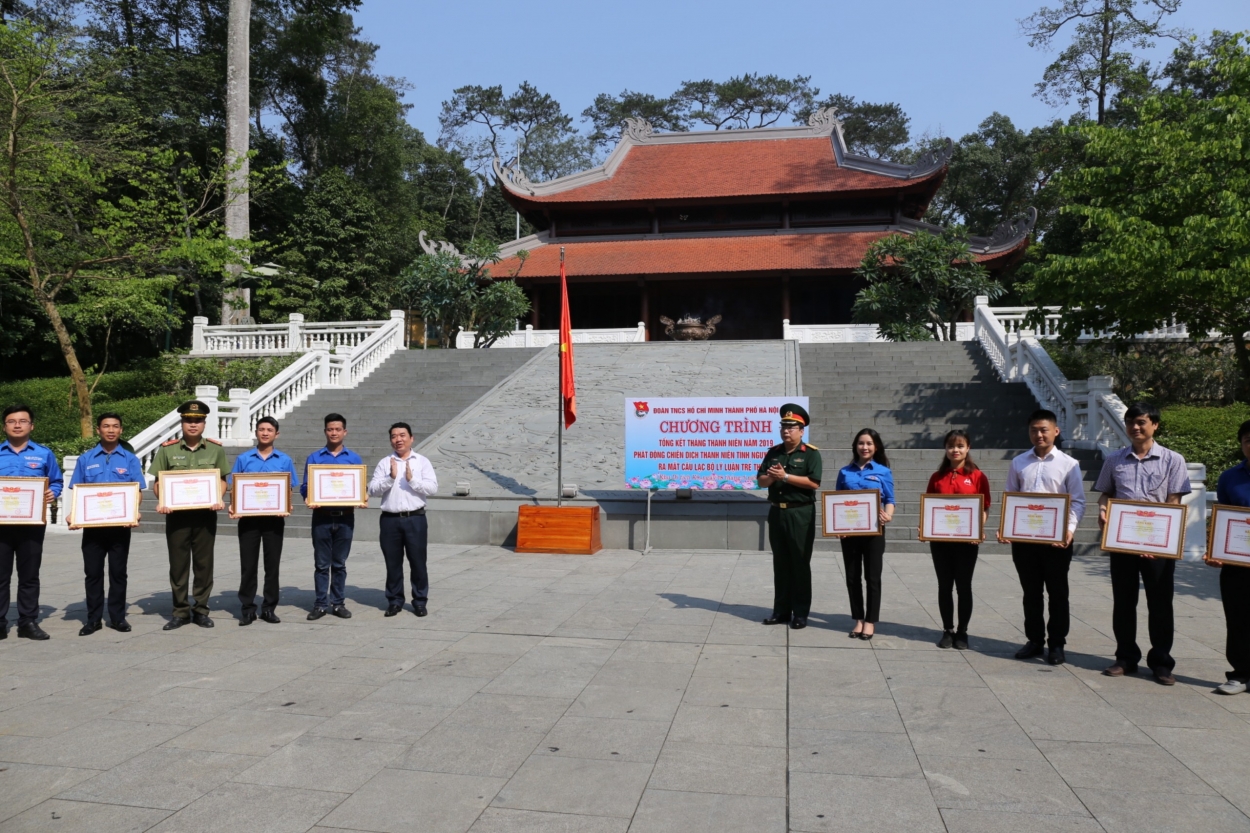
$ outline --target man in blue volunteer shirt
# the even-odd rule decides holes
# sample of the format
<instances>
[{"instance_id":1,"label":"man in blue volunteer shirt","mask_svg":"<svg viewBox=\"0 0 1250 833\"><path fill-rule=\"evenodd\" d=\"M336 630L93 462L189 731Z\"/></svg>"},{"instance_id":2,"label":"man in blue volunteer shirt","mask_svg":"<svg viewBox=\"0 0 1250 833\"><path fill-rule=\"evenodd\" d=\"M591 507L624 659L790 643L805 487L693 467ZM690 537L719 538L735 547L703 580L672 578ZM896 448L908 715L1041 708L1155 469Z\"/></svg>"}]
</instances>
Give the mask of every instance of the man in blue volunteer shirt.
<instances>
[{"instance_id":1,"label":"man in blue volunteer shirt","mask_svg":"<svg viewBox=\"0 0 1250 833\"><path fill-rule=\"evenodd\" d=\"M313 509L312 533L315 565L315 598L314 607L307 617L308 621L320 619L328 612L340 618L350 618L351 614L344 604L346 574L345 565L350 551L354 530L354 509L350 507L319 507L308 499L308 465L363 465L363 458L343 445L347 435L346 420L341 414L333 413L324 416L324 432L327 442L324 448L316 451L307 458L303 482L300 491L308 506Z\"/></svg>"},{"instance_id":2,"label":"man in blue volunteer shirt","mask_svg":"<svg viewBox=\"0 0 1250 833\"><path fill-rule=\"evenodd\" d=\"M279 573L285 522L288 512L280 516L262 516L240 517L231 513L231 517L239 519L238 532L241 567L240 589L238 594L241 605L240 627L249 625L257 619L255 598L261 549L263 544L265 577L260 619L272 624L281 623L274 611L279 601ZM244 452L235 461L229 482L233 488L233 473L289 473L291 489L298 488L299 480L292 459L274 446L279 433L279 422L271 416L264 416L258 420L256 428L257 447Z\"/></svg>"},{"instance_id":3,"label":"man in blue volunteer shirt","mask_svg":"<svg viewBox=\"0 0 1250 833\"><path fill-rule=\"evenodd\" d=\"M107 559L109 578L108 607L110 627L121 632L132 631L125 618L128 556L131 538L131 525L91 527L84 529L81 547L84 562L87 621L79 632L80 636L90 635L102 629L102 615L105 601L104 586L105 563ZM99 444L79 457L70 480L70 488L80 484L119 483L139 483L141 490L145 485L141 462L135 454L119 445L124 425L117 413L102 413L97 418L97 433L101 439ZM71 529L76 528L72 515L69 519Z\"/></svg>"},{"instance_id":4,"label":"man in blue volunteer shirt","mask_svg":"<svg viewBox=\"0 0 1250 833\"><path fill-rule=\"evenodd\" d=\"M1220 568L1220 587L1223 607L1226 618L1226 658L1233 669L1226 674L1226 682L1217 687L1218 694L1231 695L1246 692L1250 679L1250 567L1213 561L1208 563ZM1236 466L1220 474L1217 485L1217 503L1229 506L1250 507L1250 420L1246 420L1238 428L1238 441L1244 460Z\"/></svg>"},{"instance_id":5,"label":"man in blue volunteer shirt","mask_svg":"<svg viewBox=\"0 0 1250 833\"><path fill-rule=\"evenodd\" d=\"M0 639L7 638L11 578L15 561L18 578L17 602L18 610L18 637L45 641L49 636L36 622L40 585L39 577L46 523L0 525ZM15 405L4 409L2 417L7 440L0 444L0 477L48 478L48 485L44 493L45 504L50 504L62 493L63 477L54 455L49 449L30 440L33 429L33 411L28 405Z\"/></svg>"}]
</instances>

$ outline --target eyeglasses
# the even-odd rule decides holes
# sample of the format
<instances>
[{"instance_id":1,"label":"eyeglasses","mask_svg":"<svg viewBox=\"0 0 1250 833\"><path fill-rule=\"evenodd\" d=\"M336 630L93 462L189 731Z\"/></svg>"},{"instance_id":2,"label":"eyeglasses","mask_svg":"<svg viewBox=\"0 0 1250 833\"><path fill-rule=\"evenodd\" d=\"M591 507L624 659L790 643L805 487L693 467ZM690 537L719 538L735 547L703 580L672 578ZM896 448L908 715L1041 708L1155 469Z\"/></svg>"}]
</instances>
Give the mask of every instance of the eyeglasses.
<instances>
[{"instance_id":1,"label":"eyeglasses","mask_svg":"<svg viewBox=\"0 0 1250 833\"><path fill-rule=\"evenodd\" d=\"M803 426L798 424L787 424L783 423L781 426L781 430L803 430Z\"/></svg>"},{"instance_id":2,"label":"eyeglasses","mask_svg":"<svg viewBox=\"0 0 1250 833\"><path fill-rule=\"evenodd\" d=\"M6 420L4 424L7 426L19 427L25 425L31 425L34 423L28 419L21 419L19 420Z\"/></svg>"}]
</instances>

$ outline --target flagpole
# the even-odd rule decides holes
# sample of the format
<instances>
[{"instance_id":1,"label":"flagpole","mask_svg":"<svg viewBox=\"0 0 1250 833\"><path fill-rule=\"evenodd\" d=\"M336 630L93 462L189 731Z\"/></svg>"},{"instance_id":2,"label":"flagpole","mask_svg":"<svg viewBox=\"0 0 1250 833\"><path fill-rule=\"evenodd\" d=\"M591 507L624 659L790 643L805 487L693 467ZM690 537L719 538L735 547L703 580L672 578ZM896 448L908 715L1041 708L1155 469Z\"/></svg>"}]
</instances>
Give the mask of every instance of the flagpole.
<instances>
[{"instance_id":1,"label":"flagpole","mask_svg":"<svg viewBox=\"0 0 1250 833\"><path fill-rule=\"evenodd\" d=\"M563 353L565 348L561 340L557 353L558 369L558 408L557 421L558 425L557 476L557 507L562 507L563 493L562 460L562 449L564 421L563 366ZM562 281L561 290L563 294L567 291L563 268L565 256L565 248L561 245L560 252L561 274ZM562 306L565 300L561 299Z\"/></svg>"}]
</instances>

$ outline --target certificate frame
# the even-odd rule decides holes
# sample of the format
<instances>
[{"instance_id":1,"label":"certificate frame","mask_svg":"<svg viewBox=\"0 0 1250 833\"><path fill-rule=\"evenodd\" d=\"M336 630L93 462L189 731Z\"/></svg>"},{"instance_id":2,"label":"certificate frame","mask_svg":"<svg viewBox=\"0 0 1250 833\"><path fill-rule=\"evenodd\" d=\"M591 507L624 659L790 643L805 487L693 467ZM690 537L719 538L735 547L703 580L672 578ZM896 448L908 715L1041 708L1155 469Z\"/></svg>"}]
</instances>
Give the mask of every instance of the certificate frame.
<instances>
[{"instance_id":1,"label":"certificate frame","mask_svg":"<svg viewBox=\"0 0 1250 833\"><path fill-rule=\"evenodd\" d=\"M926 493L920 497L920 524L918 540L924 542L951 542L977 544L984 542L984 532L983 515L985 508L985 499L983 494L963 494L957 495L933 493ZM935 531L932 524L932 512L941 508L962 513L967 510L971 514L970 523L971 535L965 536L942 534Z\"/></svg>"},{"instance_id":2,"label":"certificate frame","mask_svg":"<svg viewBox=\"0 0 1250 833\"><path fill-rule=\"evenodd\" d=\"M367 488L367 467L363 465L346 465L312 464L307 467L308 498L307 503L316 508L363 508L367 506L368 497ZM324 475L337 476L350 476L356 479L358 499L320 499L321 487Z\"/></svg>"},{"instance_id":3,"label":"certificate frame","mask_svg":"<svg viewBox=\"0 0 1250 833\"><path fill-rule=\"evenodd\" d=\"M1066 537L1071 497L1066 493L1050 493L1004 492L1001 507L999 534L1004 540L1014 543L1063 543ZM1054 531L1052 535L1031 535L1021 534L1008 519L1017 519L1018 510L1041 512L1045 515L1053 512Z\"/></svg>"},{"instance_id":4,"label":"certificate frame","mask_svg":"<svg viewBox=\"0 0 1250 833\"><path fill-rule=\"evenodd\" d=\"M1204 560L1216 564L1234 566L1250 567L1250 507L1214 504L1211 510L1211 524L1208 535L1208 549ZM1244 526L1247 531L1247 538L1233 537L1230 533L1238 526ZM1234 538L1236 546L1245 551L1229 551L1228 538Z\"/></svg>"},{"instance_id":5,"label":"certificate frame","mask_svg":"<svg viewBox=\"0 0 1250 833\"><path fill-rule=\"evenodd\" d=\"M1111 499L1107 504L1107 520L1102 532L1101 547L1105 552L1151 556L1179 560L1183 557L1187 509L1185 505ZM1136 543L1130 546L1117 546L1117 537L1122 531L1124 524L1130 521L1134 516L1159 518L1167 522L1166 536L1167 543L1160 546Z\"/></svg>"},{"instance_id":6,"label":"certificate frame","mask_svg":"<svg viewBox=\"0 0 1250 833\"><path fill-rule=\"evenodd\" d=\"M822 515L822 537L856 537L879 536L884 534L880 523L881 492L877 489L821 491ZM866 500L869 513L868 526L867 530L854 529L839 531L835 524L835 506L849 506Z\"/></svg>"},{"instance_id":7,"label":"certificate frame","mask_svg":"<svg viewBox=\"0 0 1250 833\"><path fill-rule=\"evenodd\" d=\"M210 509L221 501L221 489L219 483L222 479L221 471L215 469L208 469L168 470L159 472L157 484L158 490L158 508L166 508L172 511L184 511L196 509ZM214 486L213 499L207 503L188 503L177 505L172 505L168 502L170 493L179 480L200 478L210 476L218 481Z\"/></svg>"},{"instance_id":8,"label":"certificate frame","mask_svg":"<svg viewBox=\"0 0 1250 833\"><path fill-rule=\"evenodd\" d=\"M72 486L70 523L76 528L117 527L133 526L139 524L139 507L141 500L141 485L135 482L113 482L109 483L82 483ZM87 502L90 497L103 497L119 491L126 496L122 515L93 520L87 520Z\"/></svg>"},{"instance_id":9,"label":"certificate frame","mask_svg":"<svg viewBox=\"0 0 1250 833\"><path fill-rule=\"evenodd\" d=\"M45 477L0 477L0 525L30 525L47 523L47 502L44 495L49 487L49 479ZM20 498L20 494L34 492L30 514L5 515L3 495L8 495Z\"/></svg>"},{"instance_id":10,"label":"certificate frame","mask_svg":"<svg viewBox=\"0 0 1250 833\"><path fill-rule=\"evenodd\" d=\"M291 477L289 472L250 472L232 474L232 483L230 509L231 514L240 517L272 517L289 515L291 511ZM245 493L250 485L253 489L260 484L273 484L278 486L280 497L280 507L277 511L263 510L248 507Z\"/></svg>"}]
</instances>

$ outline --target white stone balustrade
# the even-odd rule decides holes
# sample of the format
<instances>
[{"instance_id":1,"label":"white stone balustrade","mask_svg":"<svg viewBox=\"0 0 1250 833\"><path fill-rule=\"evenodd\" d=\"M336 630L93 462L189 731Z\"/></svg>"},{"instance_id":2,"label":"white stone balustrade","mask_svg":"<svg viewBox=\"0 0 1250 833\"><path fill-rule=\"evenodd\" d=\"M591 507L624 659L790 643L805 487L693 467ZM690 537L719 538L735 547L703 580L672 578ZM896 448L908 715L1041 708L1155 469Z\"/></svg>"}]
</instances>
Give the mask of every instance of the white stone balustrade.
<instances>
[{"instance_id":1,"label":"white stone balustrade","mask_svg":"<svg viewBox=\"0 0 1250 833\"><path fill-rule=\"evenodd\" d=\"M235 325L209 325L207 317L193 317L192 348L189 355L193 357L233 357L285 355L319 349L323 350L346 351L360 346L374 334L388 325L389 320L344 322L306 322L303 314L291 313L287 324ZM397 312L402 316L402 311L392 311L392 318Z\"/></svg>"},{"instance_id":2,"label":"white stone balustrade","mask_svg":"<svg viewBox=\"0 0 1250 833\"><path fill-rule=\"evenodd\" d=\"M792 324L789 319L783 319L783 339L796 341L802 343L868 343L889 341L880 332L876 324ZM956 341L972 341L974 336L974 326L972 322L961 322L956 324Z\"/></svg>"},{"instance_id":3,"label":"white stone balustrade","mask_svg":"<svg viewBox=\"0 0 1250 833\"><path fill-rule=\"evenodd\" d=\"M646 341L646 328L644 322L640 322L633 328L572 329L573 343L633 343ZM559 343L559 330L537 330L527 324L524 329L518 329L494 342L491 348L508 348L543 347ZM473 348L476 332L472 331L461 331L456 336L455 345L456 349L468 349Z\"/></svg>"}]
</instances>

